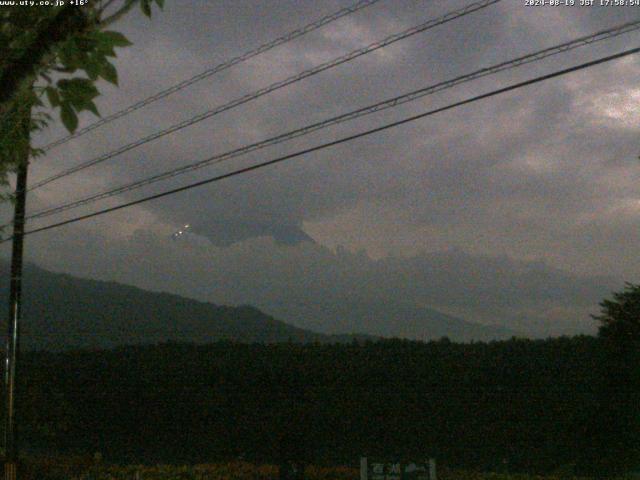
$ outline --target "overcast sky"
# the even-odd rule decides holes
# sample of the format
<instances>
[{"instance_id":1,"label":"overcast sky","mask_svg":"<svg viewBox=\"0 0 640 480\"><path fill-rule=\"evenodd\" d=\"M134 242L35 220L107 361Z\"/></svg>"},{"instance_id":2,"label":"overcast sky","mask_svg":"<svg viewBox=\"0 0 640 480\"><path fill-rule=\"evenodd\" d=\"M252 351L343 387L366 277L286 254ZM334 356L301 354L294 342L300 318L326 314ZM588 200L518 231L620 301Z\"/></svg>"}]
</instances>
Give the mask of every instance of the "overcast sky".
<instances>
[{"instance_id":1,"label":"overcast sky","mask_svg":"<svg viewBox=\"0 0 640 480\"><path fill-rule=\"evenodd\" d=\"M639 230L640 224L640 116L639 57L634 56L496 97L271 167L78 224L28 237L27 259L45 267L99 279L109 279L221 303L252 303L295 324L323 329L318 320L308 319L294 305L321 305L356 297L363 306L372 301L428 306L478 322L502 324L536 335L594 330L587 313L596 313L601 298L624 281L640 282ZM185 164L411 90L640 17L640 7L526 7L524 0L505 0L493 6L352 61L30 193L28 211L34 211ZM119 51L120 88L100 84L99 110L105 115L353 2L348 0L167 0L165 11L148 20L137 12L117 26L135 45ZM466 5L469 1L383 0L375 5L342 19L53 150L33 163L29 174L32 182L408 27ZM400 107L167 181L108 201L37 222L34 227L155 192L344 136L538 75L640 45L640 33L633 33L446 91ZM56 124L33 141L39 145L59 137L64 131ZM173 242L169 236L187 222L193 231ZM94 121L90 114L82 115L82 126Z\"/></svg>"}]
</instances>

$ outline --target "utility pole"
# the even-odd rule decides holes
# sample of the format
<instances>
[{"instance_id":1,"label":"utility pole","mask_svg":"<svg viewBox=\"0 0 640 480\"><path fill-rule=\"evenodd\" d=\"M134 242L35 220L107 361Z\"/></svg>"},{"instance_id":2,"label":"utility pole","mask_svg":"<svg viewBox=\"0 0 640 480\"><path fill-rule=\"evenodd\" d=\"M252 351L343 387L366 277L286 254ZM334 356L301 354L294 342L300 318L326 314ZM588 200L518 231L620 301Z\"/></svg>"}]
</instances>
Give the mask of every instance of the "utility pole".
<instances>
[{"instance_id":1,"label":"utility pole","mask_svg":"<svg viewBox=\"0 0 640 480\"><path fill-rule=\"evenodd\" d=\"M10 279L9 308L5 370L5 480L17 480L18 452L18 444L15 403L16 399L16 376L19 348L19 330L21 318L21 301L23 250L28 162L29 158L31 106L19 120L23 124L19 126L26 138L23 150L19 152L15 196Z\"/></svg>"}]
</instances>

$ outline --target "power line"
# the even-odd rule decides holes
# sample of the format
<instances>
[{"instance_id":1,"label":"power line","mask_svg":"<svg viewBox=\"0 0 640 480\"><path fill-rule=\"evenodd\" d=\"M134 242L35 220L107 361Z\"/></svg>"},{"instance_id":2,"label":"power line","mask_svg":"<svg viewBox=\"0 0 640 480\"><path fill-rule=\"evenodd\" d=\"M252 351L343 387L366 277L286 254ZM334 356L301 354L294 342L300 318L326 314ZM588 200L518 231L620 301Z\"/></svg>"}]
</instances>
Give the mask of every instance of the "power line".
<instances>
[{"instance_id":1,"label":"power line","mask_svg":"<svg viewBox=\"0 0 640 480\"><path fill-rule=\"evenodd\" d=\"M435 109L375 128L293 153L224 174L216 176L157 194L151 195L137 200L45 226L24 232L28 235L52 229L98 216L181 192L253 171L294 158L318 151L408 123L445 111L498 95L544 81L607 62L615 60L640 52L640 47L638 47L574 66L495 90ZM0 241L0 244L9 241L12 237Z\"/></svg>"},{"instance_id":2,"label":"power line","mask_svg":"<svg viewBox=\"0 0 640 480\"><path fill-rule=\"evenodd\" d=\"M531 63L561 53L583 46L588 45L640 29L640 20L634 22L630 22L532 53L460 76L389 99L337 116L296 129L262 141L228 151L200 161L157 174L153 176L112 189L100 192L84 198L34 213L25 218L30 219L42 218L82 206L192 171L248 154L325 128L401 105L473 80Z\"/></svg>"},{"instance_id":3,"label":"power line","mask_svg":"<svg viewBox=\"0 0 640 480\"><path fill-rule=\"evenodd\" d=\"M368 7L381 0L361 0L355 4L339 10L301 28L288 33L274 40L226 61L142 100L108 116L101 118L95 122L73 133L60 138L39 148L43 152L47 152L55 147L66 143L115 120L125 116L154 102L169 96L200 81L259 55L288 42L312 32L334 21Z\"/></svg>"},{"instance_id":4,"label":"power line","mask_svg":"<svg viewBox=\"0 0 640 480\"><path fill-rule=\"evenodd\" d=\"M41 150L45 152L96 129L117 119L121 118L154 102L169 96L200 81L257 56L295 39L303 36L341 18L373 5L382 0L361 0L351 6L346 7L275 39L258 47L208 69L190 78L184 80L172 86L101 119L75 132L43 146Z\"/></svg>"},{"instance_id":5,"label":"power line","mask_svg":"<svg viewBox=\"0 0 640 480\"><path fill-rule=\"evenodd\" d=\"M72 174L105 161L133 149L160 138L247 103L275 91L340 65L404 39L488 7L503 0L482 0L468 5L461 9L450 12L440 17L391 35L382 40L361 48L302 72L243 96L186 120L125 145L105 154L53 175L31 186L29 190L34 190L53 181Z\"/></svg>"}]
</instances>

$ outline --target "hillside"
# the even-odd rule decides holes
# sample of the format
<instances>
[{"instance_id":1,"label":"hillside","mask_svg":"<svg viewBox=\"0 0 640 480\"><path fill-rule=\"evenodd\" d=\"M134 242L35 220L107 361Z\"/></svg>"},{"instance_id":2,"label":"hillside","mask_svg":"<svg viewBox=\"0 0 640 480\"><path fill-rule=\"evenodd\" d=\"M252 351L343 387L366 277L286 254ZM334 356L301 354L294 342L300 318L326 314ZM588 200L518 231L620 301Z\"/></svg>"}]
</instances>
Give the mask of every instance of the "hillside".
<instances>
[{"instance_id":1,"label":"hillside","mask_svg":"<svg viewBox=\"0 0 640 480\"><path fill-rule=\"evenodd\" d=\"M277 317L286 319L305 318L311 329L324 332L336 332L361 331L365 325L367 334L388 338L401 338L426 341L447 337L456 342L487 341L505 339L521 335L512 330L496 325L485 325L467 321L431 308L399 303L390 304L381 300L373 301L365 301L349 298L345 295L332 301L319 304L302 304L282 305L273 312Z\"/></svg>"},{"instance_id":2,"label":"hillside","mask_svg":"<svg viewBox=\"0 0 640 480\"><path fill-rule=\"evenodd\" d=\"M203 343L224 339L250 343L303 342L339 343L351 341L355 338L376 338L368 335L335 335L318 333L282 322L252 306L231 307L202 302L171 294L152 292L116 283L91 280L50 272L32 265L26 265L24 275L24 313L22 346L26 349L57 349L69 347L92 348L107 348L119 345L179 341ZM408 337L427 339L447 336L458 341L485 340L510 337L511 332L475 324L428 309L420 311L396 311L394 317L404 316L405 324L412 327L405 332ZM368 311L351 309L336 304L334 313L345 318L357 318L363 315L375 316L379 309L373 304ZM5 272L0 283L0 298L7 298L8 276ZM383 318L381 314L377 321L380 325L397 319ZM3 271L8 272L8 264L2 263Z\"/></svg>"},{"instance_id":3,"label":"hillside","mask_svg":"<svg viewBox=\"0 0 640 480\"><path fill-rule=\"evenodd\" d=\"M204 343L224 339L250 343L298 342L338 342L351 341L354 337L325 335L294 327L278 320L250 306L229 307L205 303L166 293L155 293L116 283L90 280L50 272L28 264L24 273L24 312L22 347L26 349L57 349L69 347L90 348L105 348L127 344L157 343L171 340ZM5 273L0 284L0 294L5 300L8 294L7 277ZM6 328L3 322L3 335ZM8 269L4 263L4 272Z\"/></svg>"}]
</instances>

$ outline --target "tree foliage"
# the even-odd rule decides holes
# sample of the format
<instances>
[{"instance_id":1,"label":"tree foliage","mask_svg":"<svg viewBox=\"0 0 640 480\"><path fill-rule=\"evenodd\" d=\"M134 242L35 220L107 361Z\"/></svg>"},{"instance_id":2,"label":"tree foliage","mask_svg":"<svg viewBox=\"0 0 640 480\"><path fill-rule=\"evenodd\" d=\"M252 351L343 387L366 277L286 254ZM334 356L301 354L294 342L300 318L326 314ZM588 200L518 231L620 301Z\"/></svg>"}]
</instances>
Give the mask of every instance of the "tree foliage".
<instances>
[{"instance_id":1,"label":"tree foliage","mask_svg":"<svg viewBox=\"0 0 640 480\"><path fill-rule=\"evenodd\" d=\"M165 0L108 0L104 2L91 2L83 6L70 5L42 8L17 6L0 8L0 183L7 185L7 176L24 158L16 154L26 146L33 157L40 153L30 147L28 135L19 127L25 115L31 118L30 131L43 129L52 118L48 111L58 111L63 124L71 133L78 127L78 114L85 110L99 116L94 100L100 94L95 83L100 79L118 85L118 74L111 60L116 57L116 48L125 47L131 44L121 33L108 29L111 25L138 4L145 15L151 16L153 2L162 9Z\"/></svg>"},{"instance_id":2,"label":"tree foliage","mask_svg":"<svg viewBox=\"0 0 640 480\"><path fill-rule=\"evenodd\" d=\"M600 315L594 316L594 319L600 322L599 335L603 338L630 348L637 347L640 343L640 285L635 285L627 282L625 289L619 292L613 293L613 299L606 299L600 303L601 311Z\"/></svg>"},{"instance_id":3,"label":"tree foliage","mask_svg":"<svg viewBox=\"0 0 640 480\"><path fill-rule=\"evenodd\" d=\"M600 303L601 313L592 317L600 323L599 334L601 345L601 354L597 365L598 377L597 389L598 395L598 406L595 415L595 422L589 436L594 439L596 447L589 453L592 460L601 471L622 471L640 467L640 285L627 283L624 289L613 294L611 299L606 299Z\"/></svg>"},{"instance_id":4,"label":"tree foliage","mask_svg":"<svg viewBox=\"0 0 640 480\"><path fill-rule=\"evenodd\" d=\"M260 463L277 463L284 455L318 464L356 464L360 455L385 458L396 455L418 458L435 455L441 465L484 470L551 472L578 463L586 426L593 419L597 396L599 341L591 336L540 341L514 340L504 342L461 344L440 341L425 343L395 340L337 345L309 344L254 345L225 342L202 346L170 343L154 346L124 347L108 351L78 351L62 353L31 353L25 357L21 404L24 426L22 432L25 448L61 454L102 452L107 461L131 463L204 463L242 457Z\"/></svg>"}]
</instances>

